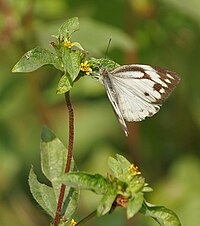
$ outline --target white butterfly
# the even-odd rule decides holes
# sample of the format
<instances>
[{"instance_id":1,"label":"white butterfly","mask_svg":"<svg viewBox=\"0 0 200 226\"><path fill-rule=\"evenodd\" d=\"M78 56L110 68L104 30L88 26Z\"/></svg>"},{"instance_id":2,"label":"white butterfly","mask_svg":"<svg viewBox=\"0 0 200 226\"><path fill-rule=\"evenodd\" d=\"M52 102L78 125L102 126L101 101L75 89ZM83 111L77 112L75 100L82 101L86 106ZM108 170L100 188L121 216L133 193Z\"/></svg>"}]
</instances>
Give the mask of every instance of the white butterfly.
<instances>
[{"instance_id":1,"label":"white butterfly","mask_svg":"<svg viewBox=\"0 0 200 226\"><path fill-rule=\"evenodd\" d=\"M159 67L154 67L147 65L131 64L133 65L128 65L120 66L110 71L101 68L99 78L103 84L106 90L109 99L112 105L117 116L119 122L127 137L128 134L128 129L126 125L125 120L130 121L141 121L148 117L152 116L159 111L161 105L166 99L170 94L180 80L176 73Z\"/></svg>"}]
</instances>

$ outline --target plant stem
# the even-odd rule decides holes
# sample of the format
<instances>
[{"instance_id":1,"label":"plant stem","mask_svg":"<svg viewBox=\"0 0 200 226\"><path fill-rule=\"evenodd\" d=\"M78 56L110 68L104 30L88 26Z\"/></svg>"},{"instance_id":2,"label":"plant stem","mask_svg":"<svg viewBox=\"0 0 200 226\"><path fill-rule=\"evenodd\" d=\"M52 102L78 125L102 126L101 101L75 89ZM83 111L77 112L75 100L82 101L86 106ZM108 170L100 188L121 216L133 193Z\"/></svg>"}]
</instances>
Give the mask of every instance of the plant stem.
<instances>
[{"instance_id":1,"label":"plant stem","mask_svg":"<svg viewBox=\"0 0 200 226\"><path fill-rule=\"evenodd\" d=\"M69 132L68 149L68 155L65 171L66 172L64 173L69 172L71 164L73 151L74 137L74 112L70 97L70 93L68 92L66 93L65 94L65 99L69 114Z\"/></svg>"},{"instance_id":2,"label":"plant stem","mask_svg":"<svg viewBox=\"0 0 200 226\"><path fill-rule=\"evenodd\" d=\"M69 134L68 149L68 153L66 165L65 169L65 173L69 172L71 164L72 158L73 147L74 141L74 113L72 104L70 98L70 93L68 92L66 93L65 94L65 99L69 114ZM61 211L64 197L66 185L62 184L60 189L60 193L57 206L56 215L54 221L54 226L58 226L59 224L59 222L62 216L61 215Z\"/></svg>"}]
</instances>

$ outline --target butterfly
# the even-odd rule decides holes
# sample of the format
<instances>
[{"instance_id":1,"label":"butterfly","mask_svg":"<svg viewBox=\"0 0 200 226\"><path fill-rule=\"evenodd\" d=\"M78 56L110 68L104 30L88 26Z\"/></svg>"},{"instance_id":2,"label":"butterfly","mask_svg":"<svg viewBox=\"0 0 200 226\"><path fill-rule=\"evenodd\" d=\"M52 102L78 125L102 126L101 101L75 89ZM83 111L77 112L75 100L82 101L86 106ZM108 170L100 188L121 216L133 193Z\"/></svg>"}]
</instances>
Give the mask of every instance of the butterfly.
<instances>
[{"instance_id":1,"label":"butterfly","mask_svg":"<svg viewBox=\"0 0 200 226\"><path fill-rule=\"evenodd\" d=\"M167 98L176 86L179 83L180 79L176 73L163 68L157 66L153 66L136 64L127 65L119 66L111 70L104 69L100 69L99 78L100 82L103 83L107 93L107 95L111 103L120 124L127 137L128 135L128 129L125 121L141 121L148 117L152 116L158 112L162 104Z\"/></svg>"}]
</instances>

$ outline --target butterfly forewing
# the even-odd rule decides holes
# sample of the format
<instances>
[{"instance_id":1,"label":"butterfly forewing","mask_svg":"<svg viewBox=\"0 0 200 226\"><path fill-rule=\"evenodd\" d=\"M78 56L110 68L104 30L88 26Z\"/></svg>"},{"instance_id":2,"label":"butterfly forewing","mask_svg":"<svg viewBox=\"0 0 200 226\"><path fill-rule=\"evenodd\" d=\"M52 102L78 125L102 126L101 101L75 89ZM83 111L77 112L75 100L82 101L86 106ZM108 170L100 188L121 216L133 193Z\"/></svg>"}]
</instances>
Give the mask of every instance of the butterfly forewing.
<instances>
[{"instance_id":1,"label":"butterfly forewing","mask_svg":"<svg viewBox=\"0 0 200 226\"><path fill-rule=\"evenodd\" d=\"M141 121L145 119L145 117L154 115L160 108L158 104L153 104L148 101L143 100L143 95L144 94L140 93L140 90L136 80L136 82L131 80L132 81L124 80L126 81L121 81L121 79L113 79L113 84L116 89L115 89L117 94L118 100L118 104L119 108L122 113L123 117L128 121Z\"/></svg>"},{"instance_id":2,"label":"butterfly forewing","mask_svg":"<svg viewBox=\"0 0 200 226\"><path fill-rule=\"evenodd\" d=\"M161 93L161 98L157 100L157 103L161 103L165 101L168 96L169 96L176 86L179 83L180 79L176 73L168 70L166 69L161 68L157 66L153 67L153 69L158 73L159 77L159 81L154 85L154 89ZM160 85L160 80L162 81Z\"/></svg>"},{"instance_id":3,"label":"butterfly forewing","mask_svg":"<svg viewBox=\"0 0 200 226\"><path fill-rule=\"evenodd\" d=\"M111 102L120 123L124 131L124 126L125 122L121 123L122 119L126 119L128 121L141 121L148 117L152 116L159 111L161 105L173 90L180 80L176 73L159 67L152 67L148 65L142 65L134 64L132 65L128 65L120 66L110 71L103 71L100 78L102 79L109 98Z\"/></svg>"},{"instance_id":4,"label":"butterfly forewing","mask_svg":"<svg viewBox=\"0 0 200 226\"><path fill-rule=\"evenodd\" d=\"M138 80L139 92L138 94L141 98L144 94L144 100L148 102L148 97L151 98L155 97L155 101L151 100L149 101L151 102L160 104L165 101L165 100L173 90L176 86L180 80L176 73L163 68L157 66L153 67L148 65L142 65L135 64L131 65L126 65L118 67L113 70L109 72L109 74L112 78L116 77L121 78L125 81L127 79L129 83L132 80ZM140 95L142 92L142 96Z\"/></svg>"}]
</instances>

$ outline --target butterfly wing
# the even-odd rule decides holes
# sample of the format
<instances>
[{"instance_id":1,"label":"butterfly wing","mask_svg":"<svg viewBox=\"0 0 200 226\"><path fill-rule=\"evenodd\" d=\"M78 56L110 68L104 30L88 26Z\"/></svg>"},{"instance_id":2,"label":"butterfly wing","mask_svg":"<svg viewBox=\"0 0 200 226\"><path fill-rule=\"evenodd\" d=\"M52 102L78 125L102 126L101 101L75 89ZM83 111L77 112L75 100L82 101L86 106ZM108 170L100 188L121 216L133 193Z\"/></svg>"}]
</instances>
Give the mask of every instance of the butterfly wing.
<instances>
[{"instance_id":1,"label":"butterfly wing","mask_svg":"<svg viewBox=\"0 0 200 226\"><path fill-rule=\"evenodd\" d=\"M115 94L116 98L116 102L123 117L125 119L128 121L141 121L148 117L152 116L159 111L161 105L166 99L178 83L180 79L178 78L177 74L168 70L158 67L153 67L146 65L138 65L135 64L131 65L126 65L118 67L111 71L106 75L110 78L112 89Z\"/></svg>"},{"instance_id":2,"label":"butterfly wing","mask_svg":"<svg viewBox=\"0 0 200 226\"><path fill-rule=\"evenodd\" d=\"M158 104L152 104L148 102L141 98L142 94L138 94L137 91L140 92L141 87L138 86L137 82L130 81L127 79L122 81L120 80L122 79L118 78L117 79L113 79L113 88L114 86L116 91L117 97L117 102L122 115L124 116L122 117L128 121L141 121L148 117L152 116L160 109L160 105ZM134 85L134 91L133 88L132 88Z\"/></svg>"},{"instance_id":3,"label":"butterfly wing","mask_svg":"<svg viewBox=\"0 0 200 226\"><path fill-rule=\"evenodd\" d=\"M118 106L116 98L116 95L113 89L113 88L110 78L107 76L105 76L103 80L103 83L107 93L109 99L111 103L116 115L119 122L127 137L128 133L128 130L125 122L121 112Z\"/></svg>"}]
</instances>

